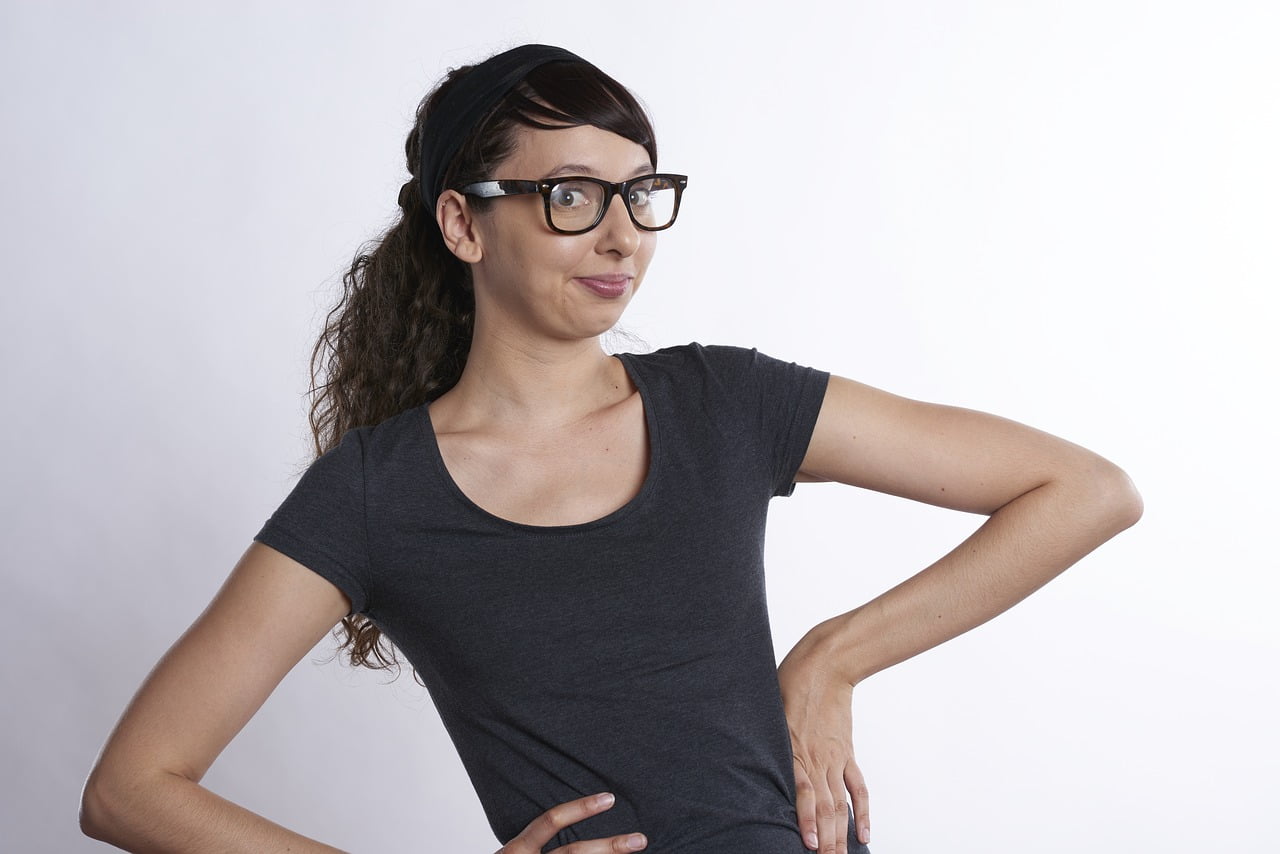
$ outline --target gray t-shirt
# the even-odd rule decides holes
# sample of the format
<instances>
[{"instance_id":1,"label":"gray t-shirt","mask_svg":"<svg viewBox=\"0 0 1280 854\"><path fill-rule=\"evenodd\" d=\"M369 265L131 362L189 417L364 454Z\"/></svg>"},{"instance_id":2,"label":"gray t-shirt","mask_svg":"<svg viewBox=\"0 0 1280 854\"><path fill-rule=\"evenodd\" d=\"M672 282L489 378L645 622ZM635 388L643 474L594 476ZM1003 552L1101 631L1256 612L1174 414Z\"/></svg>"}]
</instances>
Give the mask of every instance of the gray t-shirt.
<instances>
[{"instance_id":1,"label":"gray t-shirt","mask_svg":"<svg viewBox=\"0 0 1280 854\"><path fill-rule=\"evenodd\" d=\"M766 603L762 555L768 500L791 492L824 396L828 375L745 349L691 345L620 357L643 399L650 446L649 472L638 494L622 508L589 523L551 527L522 525L495 517L468 500L451 478L440 456L426 405L406 411L374 427L355 429L312 466L256 538L329 579L398 646L423 679L461 757L498 839L506 843L549 806L607 790L618 796L613 809L564 830L546 850L578 840L641 830L650 838L649 851L677 854L805 852L796 825L791 748L779 692Z\"/></svg>"}]
</instances>

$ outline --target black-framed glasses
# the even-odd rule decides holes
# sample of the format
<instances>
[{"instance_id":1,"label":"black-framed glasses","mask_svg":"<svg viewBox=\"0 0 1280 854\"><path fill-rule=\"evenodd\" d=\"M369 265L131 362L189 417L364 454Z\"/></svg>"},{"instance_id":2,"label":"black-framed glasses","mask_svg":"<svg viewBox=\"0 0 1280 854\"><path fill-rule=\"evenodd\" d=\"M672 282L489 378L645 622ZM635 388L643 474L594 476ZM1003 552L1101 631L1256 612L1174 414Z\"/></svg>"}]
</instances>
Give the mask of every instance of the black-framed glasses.
<instances>
[{"instance_id":1,"label":"black-framed glasses","mask_svg":"<svg viewBox=\"0 0 1280 854\"><path fill-rule=\"evenodd\" d=\"M472 183L458 188L458 192L483 198L539 193L543 198L547 224L553 231L563 234L580 234L592 230L602 221L614 195L621 196L634 226L647 231L659 231L670 227L676 219L683 189L687 186L687 176L672 174L650 174L615 183L591 177L571 176L550 178L538 181L526 180L497 180Z\"/></svg>"}]
</instances>

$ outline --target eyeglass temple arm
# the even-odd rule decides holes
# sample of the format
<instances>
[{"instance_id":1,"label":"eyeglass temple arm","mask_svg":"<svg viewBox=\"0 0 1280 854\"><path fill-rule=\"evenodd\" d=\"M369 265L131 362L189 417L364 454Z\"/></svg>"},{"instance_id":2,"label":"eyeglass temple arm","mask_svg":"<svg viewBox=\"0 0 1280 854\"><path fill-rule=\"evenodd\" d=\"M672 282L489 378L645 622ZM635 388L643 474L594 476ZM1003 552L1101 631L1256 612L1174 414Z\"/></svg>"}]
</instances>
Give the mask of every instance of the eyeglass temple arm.
<instances>
[{"instance_id":1,"label":"eyeglass temple arm","mask_svg":"<svg viewBox=\"0 0 1280 854\"><path fill-rule=\"evenodd\" d=\"M460 193L485 198L490 198L509 195L535 193L540 191L539 182L519 180L495 180L471 183L458 189Z\"/></svg>"}]
</instances>

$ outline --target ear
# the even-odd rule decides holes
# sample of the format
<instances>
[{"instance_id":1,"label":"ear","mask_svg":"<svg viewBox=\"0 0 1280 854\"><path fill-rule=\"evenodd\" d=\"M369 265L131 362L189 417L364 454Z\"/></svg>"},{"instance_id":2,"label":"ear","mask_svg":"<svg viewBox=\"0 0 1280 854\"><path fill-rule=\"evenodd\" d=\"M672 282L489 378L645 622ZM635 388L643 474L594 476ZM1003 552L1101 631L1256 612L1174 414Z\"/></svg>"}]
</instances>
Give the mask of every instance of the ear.
<instances>
[{"instance_id":1,"label":"ear","mask_svg":"<svg viewBox=\"0 0 1280 854\"><path fill-rule=\"evenodd\" d=\"M436 202L436 219L446 246L460 260L466 263L478 263L483 255L480 240L474 222L475 215L468 204L466 197L453 190L445 190Z\"/></svg>"}]
</instances>

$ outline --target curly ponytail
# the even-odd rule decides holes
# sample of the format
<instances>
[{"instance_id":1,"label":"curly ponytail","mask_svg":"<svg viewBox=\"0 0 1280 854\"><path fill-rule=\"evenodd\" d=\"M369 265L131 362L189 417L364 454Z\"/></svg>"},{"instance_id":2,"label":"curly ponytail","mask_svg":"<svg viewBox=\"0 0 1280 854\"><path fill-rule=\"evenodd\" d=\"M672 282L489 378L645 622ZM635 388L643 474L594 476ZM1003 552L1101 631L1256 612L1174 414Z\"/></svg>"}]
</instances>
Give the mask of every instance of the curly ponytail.
<instances>
[{"instance_id":1,"label":"curly ponytail","mask_svg":"<svg viewBox=\"0 0 1280 854\"><path fill-rule=\"evenodd\" d=\"M469 268L447 249L431 210L424 206L419 171L420 136L424 122L453 84L472 69L466 66L451 71L419 104L415 125L406 139L405 152L410 178L399 191L400 216L381 237L361 247L344 279L341 297L332 309L312 353L310 423L317 457L332 449L349 429L374 424L437 398L453 387L462 375L471 345L475 307ZM493 169L513 152L520 127L551 129L589 124L611 131L644 146L656 167L657 155L651 124L641 107L624 87L588 63L562 62L537 67L476 127L446 172L446 187L490 179ZM353 664L383 669L397 666L395 652L372 621L362 613L343 618L341 648ZM483 210L491 200L472 198L472 209Z\"/></svg>"}]
</instances>

